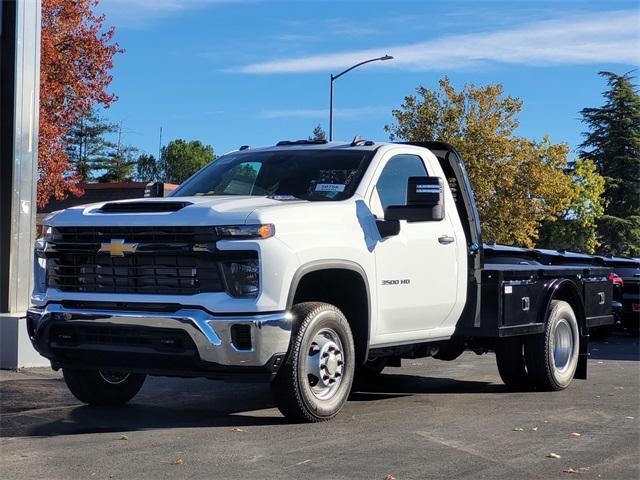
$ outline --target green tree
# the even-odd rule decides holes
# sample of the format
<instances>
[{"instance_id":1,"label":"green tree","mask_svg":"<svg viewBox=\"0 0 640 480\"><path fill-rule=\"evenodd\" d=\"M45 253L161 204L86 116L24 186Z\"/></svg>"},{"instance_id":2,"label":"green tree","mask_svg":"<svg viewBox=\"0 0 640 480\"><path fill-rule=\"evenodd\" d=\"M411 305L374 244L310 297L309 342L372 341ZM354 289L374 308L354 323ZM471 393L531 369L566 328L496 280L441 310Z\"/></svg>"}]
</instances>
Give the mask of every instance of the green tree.
<instances>
[{"instance_id":1,"label":"green tree","mask_svg":"<svg viewBox=\"0 0 640 480\"><path fill-rule=\"evenodd\" d=\"M604 179L598 172L593 161L588 159L577 159L570 171L573 178L572 185L573 190L572 201L564 215L555 222L545 222L540 231L540 239L537 246L546 248L561 249L591 253L595 253L600 244L598 240L598 221L604 213L604 200L602 196L605 184Z\"/></svg>"},{"instance_id":2,"label":"green tree","mask_svg":"<svg viewBox=\"0 0 640 480\"><path fill-rule=\"evenodd\" d=\"M95 170L100 170L104 172L97 180L102 183L111 183L131 181L136 163L136 156L138 149L132 146L123 144L122 137L122 122L118 127L118 139L105 158L102 158L100 162L96 162Z\"/></svg>"},{"instance_id":3,"label":"green tree","mask_svg":"<svg viewBox=\"0 0 640 480\"><path fill-rule=\"evenodd\" d=\"M144 154L139 155L136 161L135 170L135 177L137 181L151 182L152 181L159 181L162 173L159 164L154 156L150 154L142 153Z\"/></svg>"},{"instance_id":4,"label":"green tree","mask_svg":"<svg viewBox=\"0 0 640 480\"><path fill-rule=\"evenodd\" d=\"M581 146L581 156L592 160L605 181L604 197L606 202L605 213L598 223L601 247L602 252L614 254L640 255L640 96L637 91L630 73L620 75L610 72L599 72L607 81L609 88L604 94L605 102L603 106L598 108L586 108L581 111L582 118L589 131L584 133L585 139Z\"/></svg>"},{"instance_id":5,"label":"green tree","mask_svg":"<svg viewBox=\"0 0 640 480\"><path fill-rule=\"evenodd\" d=\"M532 247L536 242L540 225L545 221L553 221L567 209L573 198L571 177L565 173L569 149L566 144L554 144L546 137L538 142L514 135L518 124L517 116L523 107L520 99L503 95L502 84L491 84L480 88L470 83L457 92L446 76L439 83L438 92L419 86L416 95L407 96L399 109L393 110L395 124L385 126L392 140L425 141L438 140L451 143L459 150L466 163L480 215L484 240Z\"/></svg>"},{"instance_id":6,"label":"green tree","mask_svg":"<svg viewBox=\"0 0 640 480\"><path fill-rule=\"evenodd\" d=\"M80 182L85 183L93 179L93 171L102 164L107 157L109 151L115 147L114 143L108 140L108 135L112 134L117 131L117 125L108 122L97 113L95 109L91 109L81 118L80 122L72 126L69 132L65 137L67 143L66 152L70 160L72 165L78 176Z\"/></svg>"},{"instance_id":7,"label":"green tree","mask_svg":"<svg viewBox=\"0 0 640 480\"><path fill-rule=\"evenodd\" d=\"M162 149L162 161L165 172L165 181L173 183L180 184L194 173L217 158L212 147L197 140L187 142L182 139L177 139L172 141Z\"/></svg>"},{"instance_id":8,"label":"green tree","mask_svg":"<svg viewBox=\"0 0 640 480\"><path fill-rule=\"evenodd\" d=\"M327 141L327 138L326 133L322 128L320 124L318 124L314 129L312 133L312 135L307 138L312 141Z\"/></svg>"},{"instance_id":9,"label":"green tree","mask_svg":"<svg viewBox=\"0 0 640 480\"><path fill-rule=\"evenodd\" d=\"M132 181L136 160L137 148L132 146L119 146L111 151L101 163L101 168L106 172L97 179L102 183L111 183Z\"/></svg>"}]
</instances>

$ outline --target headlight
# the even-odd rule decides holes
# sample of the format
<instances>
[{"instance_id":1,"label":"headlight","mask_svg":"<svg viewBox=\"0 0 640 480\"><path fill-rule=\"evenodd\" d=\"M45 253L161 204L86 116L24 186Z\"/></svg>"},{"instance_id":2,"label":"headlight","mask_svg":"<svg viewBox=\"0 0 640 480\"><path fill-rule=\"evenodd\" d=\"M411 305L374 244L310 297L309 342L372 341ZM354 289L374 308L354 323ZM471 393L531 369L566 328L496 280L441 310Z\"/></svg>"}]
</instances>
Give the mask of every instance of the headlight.
<instances>
[{"instance_id":1,"label":"headlight","mask_svg":"<svg viewBox=\"0 0 640 480\"><path fill-rule=\"evenodd\" d=\"M43 227L41 240L48 241L52 240L53 235L53 231L51 226L44 225Z\"/></svg>"},{"instance_id":2,"label":"headlight","mask_svg":"<svg viewBox=\"0 0 640 480\"><path fill-rule=\"evenodd\" d=\"M224 273L227 286L227 290L229 294L235 297L256 297L259 290L259 264L258 259L245 259L247 260L227 261L222 263Z\"/></svg>"},{"instance_id":3,"label":"headlight","mask_svg":"<svg viewBox=\"0 0 640 480\"><path fill-rule=\"evenodd\" d=\"M42 236L35 241L34 249L36 257L44 257L44 253L47 245L47 242L52 240L53 233L52 231L52 227L44 225L42 232Z\"/></svg>"},{"instance_id":4,"label":"headlight","mask_svg":"<svg viewBox=\"0 0 640 480\"><path fill-rule=\"evenodd\" d=\"M273 224L264 224L258 225L239 225L219 226L215 227L216 234L222 239L248 239L252 238L259 239L264 239L269 238L275 235L275 228Z\"/></svg>"}]
</instances>

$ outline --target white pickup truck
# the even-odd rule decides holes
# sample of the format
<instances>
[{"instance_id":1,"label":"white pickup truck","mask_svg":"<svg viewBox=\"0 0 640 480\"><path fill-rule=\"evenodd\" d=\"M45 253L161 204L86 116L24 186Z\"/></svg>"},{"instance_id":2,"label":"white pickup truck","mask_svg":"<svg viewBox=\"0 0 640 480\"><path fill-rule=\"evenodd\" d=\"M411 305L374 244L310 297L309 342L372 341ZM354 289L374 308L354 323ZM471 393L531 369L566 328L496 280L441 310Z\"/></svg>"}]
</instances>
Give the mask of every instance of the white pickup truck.
<instances>
[{"instance_id":1,"label":"white pickup truck","mask_svg":"<svg viewBox=\"0 0 640 480\"><path fill-rule=\"evenodd\" d=\"M612 324L610 270L581 256L574 262L571 254L483 246L476 206L462 159L453 147L440 141L416 144L381 143L356 139L351 143L300 141L285 141L268 148L241 147L203 168L167 197L103 203L71 208L48 217L43 238L36 243L35 287L26 325L34 347L62 372L70 390L79 400L92 404L124 403L136 395L148 375L270 381L276 404L286 418L317 422L335 417L349 395L355 376L379 374L386 365L399 366L402 358L432 357L450 361L469 348L479 354L495 350L499 373L506 384L514 388L564 390L574 377L586 378L589 327Z\"/></svg>"}]
</instances>

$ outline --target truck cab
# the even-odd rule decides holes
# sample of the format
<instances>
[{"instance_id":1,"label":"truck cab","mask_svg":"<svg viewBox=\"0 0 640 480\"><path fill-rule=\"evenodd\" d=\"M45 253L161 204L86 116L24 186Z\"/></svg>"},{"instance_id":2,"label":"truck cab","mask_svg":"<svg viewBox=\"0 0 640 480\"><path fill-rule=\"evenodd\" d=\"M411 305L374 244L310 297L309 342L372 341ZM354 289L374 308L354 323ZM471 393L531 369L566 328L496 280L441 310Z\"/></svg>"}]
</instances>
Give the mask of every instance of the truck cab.
<instances>
[{"instance_id":1,"label":"truck cab","mask_svg":"<svg viewBox=\"0 0 640 480\"><path fill-rule=\"evenodd\" d=\"M611 291L607 269L594 260L589 266L485 264L485 252L472 190L461 158L453 146L438 142L416 144L378 143L356 139L351 143L298 141L257 149L246 148L227 154L202 169L167 197L94 204L61 211L47 218L44 237L37 242L33 302L26 322L33 345L56 369L62 368L67 385L80 400L93 404L126 402L138 392L146 375L199 376L215 379L270 381L277 406L288 418L317 422L335 417L346 400L355 377L380 372L385 365L399 365L402 358L429 356L450 361L468 348L480 353L495 351L501 377L514 388L566 388L574 375L585 378L589 326L611 322Z\"/></svg>"}]
</instances>

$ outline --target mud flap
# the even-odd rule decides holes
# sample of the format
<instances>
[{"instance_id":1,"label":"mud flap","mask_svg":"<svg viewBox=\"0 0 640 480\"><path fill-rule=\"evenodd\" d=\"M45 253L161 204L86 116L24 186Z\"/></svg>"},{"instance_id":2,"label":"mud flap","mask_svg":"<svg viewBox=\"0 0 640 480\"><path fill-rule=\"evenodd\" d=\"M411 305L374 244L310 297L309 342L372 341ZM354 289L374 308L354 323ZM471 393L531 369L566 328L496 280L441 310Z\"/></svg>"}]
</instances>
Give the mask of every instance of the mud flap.
<instances>
[{"instance_id":1,"label":"mud flap","mask_svg":"<svg viewBox=\"0 0 640 480\"><path fill-rule=\"evenodd\" d=\"M577 366L574 378L586 380L587 378L587 364L589 353L588 354L589 346L589 335L580 335L580 348Z\"/></svg>"}]
</instances>

